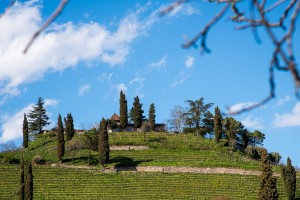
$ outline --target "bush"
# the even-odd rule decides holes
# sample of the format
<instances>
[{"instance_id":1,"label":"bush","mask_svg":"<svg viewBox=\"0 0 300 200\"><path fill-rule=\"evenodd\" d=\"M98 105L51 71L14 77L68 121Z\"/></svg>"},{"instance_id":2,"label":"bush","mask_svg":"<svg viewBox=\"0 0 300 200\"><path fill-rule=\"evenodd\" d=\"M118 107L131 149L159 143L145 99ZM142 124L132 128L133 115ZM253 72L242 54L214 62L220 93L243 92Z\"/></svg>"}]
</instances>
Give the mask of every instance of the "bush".
<instances>
[{"instance_id":1,"label":"bush","mask_svg":"<svg viewBox=\"0 0 300 200\"><path fill-rule=\"evenodd\" d=\"M49 131L51 132L47 133L48 138L58 137L57 136L57 135L55 131Z\"/></svg>"},{"instance_id":2,"label":"bush","mask_svg":"<svg viewBox=\"0 0 300 200\"><path fill-rule=\"evenodd\" d=\"M16 157L14 156L16 155L9 154L5 154L4 156L3 154L2 162L6 164L18 164L20 163L20 159Z\"/></svg>"},{"instance_id":3,"label":"bush","mask_svg":"<svg viewBox=\"0 0 300 200\"><path fill-rule=\"evenodd\" d=\"M281 156L279 153L275 152L271 152L269 155L269 158L272 163L277 164L280 162Z\"/></svg>"},{"instance_id":4,"label":"bush","mask_svg":"<svg viewBox=\"0 0 300 200\"><path fill-rule=\"evenodd\" d=\"M41 157L43 156L37 155L35 155L32 161L34 165L35 164L38 165L46 163L45 162L45 160Z\"/></svg>"},{"instance_id":5,"label":"bush","mask_svg":"<svg viewBox=\"0 0 300 200\"><path fill-rule=\"evenodd\" d=\"M196 128L184 128L183 131L183 133L195 133L196 132Z\"/></svg>"},{"instance_id":6,"label":"bush","mask_svg":"<svg viewBox=\"0 0 300 200\"><path fill-rule=\"evenodd\" d=\"M251 158L256 159L261 159L261 157L264 153L267 154L267 150L265 148L261 147L257 147L248 145L245 150L246 155Z\"/></svg>"}]
</instances>

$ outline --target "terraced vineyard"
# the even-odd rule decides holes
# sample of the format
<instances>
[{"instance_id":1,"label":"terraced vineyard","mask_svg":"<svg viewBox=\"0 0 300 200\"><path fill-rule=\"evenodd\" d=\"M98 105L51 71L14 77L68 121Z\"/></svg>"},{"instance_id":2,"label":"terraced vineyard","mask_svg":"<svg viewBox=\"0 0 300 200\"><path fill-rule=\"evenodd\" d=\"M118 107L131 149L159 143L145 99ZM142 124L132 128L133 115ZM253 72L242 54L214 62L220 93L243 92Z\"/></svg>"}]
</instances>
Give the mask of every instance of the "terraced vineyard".
<instances>
[{"instance_id":1,"label":"terraced vineyard","mask_svg":"<svg viewBox=\"0 0 300 200\"><path fill-rule=\"evenodd\" d=\"M34 175L34 198L37 199L212 199L218 196L226 196L236 200L250 199L256 199L257 190L259 184L257 176L250 176L211 174L150 173L142 172L137 173L133 172L103 173L99 170L83 169L71 169L54 167L40 166L35 166L33 171ZM0 165L0 174L2 178L6 177L0 181L0 199L17 199L16 193L18 185L18 174L19 170L18 166L10 165ZM284 199L284 197L281 180L277 180L280 193L280 199Z\"/></svg>"},{"instance_id":2,"label":"terraced vineyard","mask_svg":"<svg viewBox=\"0 0 300 200\"><path fill-rule=\"evenodd\" d=\"M24 153L26 159L31 160L34 156L38 155L45 159L46 165L35 165L33 170L34 178L34 199L41 199L213 199L219 196L225 196L231 199L256 199L259 181L257 176L249 175L225 174L177 173L147 172L123 172L102 173L98 163L98 153L94 151L90 152L85 149L72 151L67 150L64 159L64 167L54 167L50 164L58 162L56 154L56 137L41 134L35 142L30 143L29 147ZM191 134L184 134L150 133L146 135L146 142L142 133L111 133L110 138L110 145L146 145L150 149L142 150L114 150L110 152L110 163L105 167L110 168L128 166L132 167L147 166L202 167L228 167L256 171L259 167L259 162L247 158L243 152L234 152L224 145L225 141L215 144L212 140L202 139ZM17 198L19 166L7 163L12 160L17 162L20 157L20 151L0 153L0 199L8 200ZM280 199L284 199L282 183L279 177L278 186L280 194ZM82 136L75 136L74 141L79 143ZM92 167L87 166L88 156L91 152L90 163ZM279 168L273 167L276 172Z\"/></svg>"}]
</instances>

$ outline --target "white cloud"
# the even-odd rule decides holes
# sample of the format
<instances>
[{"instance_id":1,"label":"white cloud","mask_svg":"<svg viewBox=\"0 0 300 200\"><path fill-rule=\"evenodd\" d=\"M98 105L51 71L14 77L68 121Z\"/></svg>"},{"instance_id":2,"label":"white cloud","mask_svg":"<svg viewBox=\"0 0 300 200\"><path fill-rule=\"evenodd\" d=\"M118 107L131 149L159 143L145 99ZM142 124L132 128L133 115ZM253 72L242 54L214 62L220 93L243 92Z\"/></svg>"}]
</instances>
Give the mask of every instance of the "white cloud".
<instances>
[{"instance_id":1,"label":"white cloud","mask_svg":"<svg viewBox=\"0 0 300 200\"><path fill-rule=\"evenodd\" d=\"M199 14L199 11L194 8L189 4L182 4L178 6L173 9L169 14L169 16L174 17L183 15L187 15L187 16L195 14Z\"/></svg>"},{"instance_id":2,"label":"white cloud","mask_svg":"<svg viewBox=\"0 0 300 200\"><path fill-rule=\"evenodd\" d=\"M6 15L3 16L0 21L0 64L0 84L0 95L19 95L19 86L23 84L41 79L47 72L52 72L61 71L69 67L74 67L80 62L84 61L88 62L94 60L99 61L99 60L112 66L125 63L130 50L130 45L134 39L143 34L156 21L147 17L144 21L140 20L138 14L142 11L131 12L120 21L115 31L110 31L105 27L97 23L92 22L88 23L74 24L71 22L63 24L54 24L39 36L27 54L22 53L31 36L40 27L43 22L41 15L41 5L35 1L29 1L24 3L17 2Z\"/></svg>"},{"instance_id":3,"label":"white cloud","mask_svg":"<svg viewBox=\"0 0 300 200\"><path fill-rule=\"evenodd\" d=\"M258 103L254 102L242 102L237 104L236 104L232 106L229 108L229 112L235 112L248 107L249 107L253 106Z\"/></svg>"},{"instance_id":4,"label":"white cloud","mask_svg":"<svg viewBox=\"0 0 300 200\"><path fill-rule=\"evenodd\" d=\"M165 68L166 66L167 61L167 57L165 54L161 59L156 62L151 63L149 66L149 70L152 71L154 69L158 69Z\"/></svg>"},{"instance_id":5,"label":"white cloud","mask_svg":"<svg viewBox=\"0 0 300 200\"><path fill-rule=\"evenodd\" d=\"M146 95L142 94L142 91L144 87L144 81L147 79L140 77L136 77L130 81L129 84L129 85L133 86L131 85L135 85L135 95L140 96L138 97L142 98Z\"/></svg>"},{"instance_id":6,"label":"white cloud","mask_svg":"<svg viewBox=\"0 0 300 200\"><path fill-rule=\"evenodd\" d=\"M242 123L245 127L255 129L262 129L263 127L263 121L261 119L257 118L253 118L253 115L249 115L249 116L241 120Z\"/></svg>"},{"instance_id":7,"label":"white cloud","mask_svg":"<svg viewBox=\"0 0 300 200\"><path fill-rule=\"evenodd\" d=\"M187 56L185 62L185 67L189 69L194 65L195 58L191 56Z\"/></svg>"},{"instance_id":8,"label":"white cloud","mask_svg":"<svg viewBox=\"0 0 300 200\"><path fill-rule=\"evenodd\" d=\"M116 90L117 88L118 94L122 91L125 93L127 93L127 89L128 89L124 83L119 84L115 85Z\"/></svg>"},{"instance_id":9,"label":"white cloud","mask_svg":"<svg viewBox=\"0 0 300 200\"><path fill-rule=\"evenodd\" d=\"M273 121L273 125L276 127L281 127L296 126L300 126L300 103L296 103L296 104L290 113L281 114L281 115L276 113L275 116L275 120Z\"/></svg>"},{"instance_id":10,"label":"white cloud","mask_svg":"<svg viewBox=\"0 0 300 200\"><path fill-rule=\"evenodd\" d=\"M111 73L107 74L109 73L103 73L96 79L102 82L110 82L113 74Z\"/></svg>"},{"instance_id":11,"label":"white cloud","mask_svg":"<svg viewBox=\"0 0 300 200\"><path fill-rule=\"evenodd\" d=\"M184 83L191 75L192 74L188 74L182 73L182 75L176 80L171 84L171 89L172 89Z\"/></svg>"},{"instance_id":12,"label":"white cloud","mask_svg":"<svg viewBox=\"0 0 300 200\"><path fill-rule=\"evenodd\" d=\"M47 107L56 107L59 102L58 100L54 99L45 99L44 102L44 106Z\"/></svg>"},{"instance_id":13,"label":"white cloud","mask_svg":"<svg viewBox=\"0 0 300 200\"><path fill-rule=\"evenodd\" d=\"M85 93L89 91L91 87L90 86L89 84L85 84L80 87L78 92L79 96L83 96Z\"/></svg>"},{"instance_id":14,"label":"white cloud","mask_svg":"<svg viewBox=\"0 0 300 200\"><path fill-rule=\"evenodd\" d=\"M279 99L276 104L276 107L282 106L283 105L287 102L291 100L289 99L291 99L289 95L288 95L284 96L284 97Z\"/></svg>"}]
</instances>

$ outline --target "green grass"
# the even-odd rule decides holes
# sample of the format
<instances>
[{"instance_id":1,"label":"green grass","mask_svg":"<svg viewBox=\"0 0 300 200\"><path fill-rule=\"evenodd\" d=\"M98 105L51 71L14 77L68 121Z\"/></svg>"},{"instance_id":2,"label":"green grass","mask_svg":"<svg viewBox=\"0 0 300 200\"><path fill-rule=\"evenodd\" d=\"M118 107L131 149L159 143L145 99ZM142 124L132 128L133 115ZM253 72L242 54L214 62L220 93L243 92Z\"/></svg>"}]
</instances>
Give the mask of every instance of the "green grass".
<instances>
[{"instance_id":1,"label":"green grass","mask_svg":"<svg viewBox=\"0 0 300 200\"><path fill-rule=\"evenodd\" d=\"M257 176L249 176L217 174L188 174L129 172L122 172L106 174L96 170L59 168L44 166L34 166L33 170L34 180L34 199L105 199L212 199L218 196L226 196L232 199L243 200L248 200L256 199L259 180ZM19 167L16 165L0 165L0 176L6 178L1 180L0 185L0 199L17 199L16 193L18 185L18 179ZM278 187L280 195L280 199L285 199L283 192L281 180L279 178L278 183ZM297 196L300 195L298 190Z\"/></svg>"}]
</instances>

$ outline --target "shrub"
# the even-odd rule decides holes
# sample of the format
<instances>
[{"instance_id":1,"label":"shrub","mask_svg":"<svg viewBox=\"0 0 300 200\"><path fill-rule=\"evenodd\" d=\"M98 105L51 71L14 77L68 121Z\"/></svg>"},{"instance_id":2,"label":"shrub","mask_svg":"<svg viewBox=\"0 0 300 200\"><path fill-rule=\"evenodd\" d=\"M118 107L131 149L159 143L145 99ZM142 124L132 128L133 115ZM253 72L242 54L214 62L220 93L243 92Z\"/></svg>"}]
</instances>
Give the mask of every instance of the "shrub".
<instances>
[{"instance_id":1,"label":"shrub","mask_svg":"<svg viewBox=\"0 0 300 200\"><path fill-rule=\"evenodd\" d=\"M16 157L14 156L16 155L9 154L5 154L4 156L3 154L2 162L8 164L18 164L20 163L20 159Z\"/></svg>"},{"instance_id":2,"label":"shrub","mask_svg":"<svg viewBox=\"0 0 300 200\"><path fill-rule=\"evenodd\" d=\"M272 163L277 164L280 162L281 156L279 153L275 152L271 152L270 154L269 152L269 159Z\"/></svg>"},{"instance_id":3,"label":"shrub","mask_svg":"<svg viewBox=\"0 0 300 200\"><path fill-rule=\"evenodd\" d=\"M33 163L37 165L44 164L45 162L46 161L42 158L43 157L39 155L35 155L32 161Z\"/></svg>"}]
</instances>

